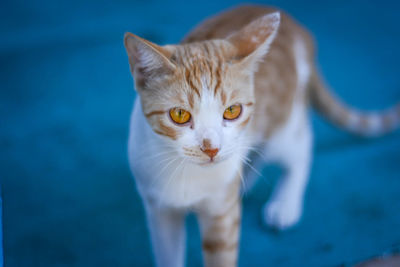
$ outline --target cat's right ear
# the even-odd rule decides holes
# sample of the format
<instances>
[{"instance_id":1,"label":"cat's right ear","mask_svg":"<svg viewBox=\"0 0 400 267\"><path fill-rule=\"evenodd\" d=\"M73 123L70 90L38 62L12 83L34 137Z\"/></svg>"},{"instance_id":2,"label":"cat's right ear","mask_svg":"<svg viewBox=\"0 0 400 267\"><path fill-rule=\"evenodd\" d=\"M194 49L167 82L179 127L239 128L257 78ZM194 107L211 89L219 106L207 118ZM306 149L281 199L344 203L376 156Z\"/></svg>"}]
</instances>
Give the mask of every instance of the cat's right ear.
<instances>
[{"instance_id":1,"label":"cat's right ear","mask_svg":"<svg viewBox=\"0 0 400 267\"><path fill-rule=\"evenodd\" d=\"M173 62L169 59L172 55L171 51L164 48L142 38L131 33L125 33L124 40L124 44L128 55L130 67L131 72L135 79L138 84L145 84L147 80L164 75L173 73L176 67Z\"/></svg>"}]
</instances>

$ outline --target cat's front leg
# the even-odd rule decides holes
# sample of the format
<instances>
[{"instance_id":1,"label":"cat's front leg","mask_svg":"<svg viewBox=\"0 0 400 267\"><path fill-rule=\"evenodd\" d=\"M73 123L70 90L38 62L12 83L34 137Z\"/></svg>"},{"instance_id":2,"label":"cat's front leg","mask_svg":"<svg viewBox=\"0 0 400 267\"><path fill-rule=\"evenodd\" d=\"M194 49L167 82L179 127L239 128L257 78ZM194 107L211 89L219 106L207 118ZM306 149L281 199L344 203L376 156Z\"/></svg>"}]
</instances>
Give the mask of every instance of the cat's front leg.
<instances>
[{"instance_id":1,"label":"cat's front leg","mask_svg":"<svg viewBox=\"0 0 400 267\"><path fill-rule=\"evenodd\" d=\"M183 211L163 207L153 204L147 204L146 209L147 219L151 237L153 251L155 258L156 266L161 267L184 267L185 236L184 219Z\"/></svg>"},{"instance_id":2,"label":"cat's front leg","mask_svg":"<svg viewBox=\"0 0 400 267\"><path fill-rule=\"evenodd\" d=\"M222 199L216 198L214 203L209 203L206 210L198 214L202 235L202 242L204 261L206 267L232 267L237 266L240 227L241 207L239 196L239 187L236 180Z\"/></svg>"},{"instance_id":3,"label":"cat's front leg","mask_svg":"<svg viewBox=\"0 0 400 267\"><path fill-rule=\"evenodd\" d=\"M267 224L272 227L281 230L286 229L296 224L299 220L302 214L303 206L303 199L308 179L311 160L312 144L312 136L308 121L299 127L297 134L293 133L281 143L276 144L280 147L282 155L281 163L285 170L285 174L279 182L269 202L264 206L263 213L264 219ZM285 147L289 149L281 149Z\"/></svg>"}]
</instances>

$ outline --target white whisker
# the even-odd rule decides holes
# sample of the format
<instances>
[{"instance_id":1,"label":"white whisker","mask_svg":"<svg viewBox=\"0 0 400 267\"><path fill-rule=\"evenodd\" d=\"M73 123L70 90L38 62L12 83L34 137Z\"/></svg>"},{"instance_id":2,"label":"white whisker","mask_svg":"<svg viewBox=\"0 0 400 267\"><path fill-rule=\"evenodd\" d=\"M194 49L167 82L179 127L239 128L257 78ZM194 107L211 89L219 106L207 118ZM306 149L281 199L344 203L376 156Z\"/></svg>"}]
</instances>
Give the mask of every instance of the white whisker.
<instances>
[{"instance_id":1,"label":"white whisker","mask_svg":"<svg viewBox=\"0 0 400 267\"><path fill-rule=\"evenodd\" d=\"M170 176L169 174L169 178L167 182L163 188L161 193L160 196L160 201L161 203L164 199L166 193L171 182L175 179L175 175L178 169L182 167L182 165L185 161L183 158L182 160L179 164L171 174Z\"/></svg>"},{"instance_id":2,"label":"white whisker","mask_svg":"<svg viewBox=\"0 0 400 267\"><path fill-rule=\"evenodd\" d=\"M243 176L241 171L238 171L239 176L242 184L243 190L241 190L242 192L242 196L241 196L242 198L244 194L246 194L247 189L247 184L246 186L245 180Z\"/></svg>"},{"instance_id":3,"label":"white whisker","mask_svg":"<svg viewBox=\"0 0 400 267\"><path fill-rule=\"evenodd\" d=\"M245 164L257 174L257 175L262 177L262 174L257 170L243 158L241 158L242 162Z\"/></svg>"},{"instance_id":4,"label":"white whisker","mask_svg":"<svg viewBox=\"0 0 400 267\"><path fill-rule=\"evenodd\" d=\"M167 169L170 165L178 159L178 157L172 158L173 157L169 158L168 157L169 162L167 162L167 164L163 166L163 167L158 173L157 177L154 177L154 179L151 184L151 187L155 185L155 182L160 180L163 174Z\"/></svg>"}]
</instances>

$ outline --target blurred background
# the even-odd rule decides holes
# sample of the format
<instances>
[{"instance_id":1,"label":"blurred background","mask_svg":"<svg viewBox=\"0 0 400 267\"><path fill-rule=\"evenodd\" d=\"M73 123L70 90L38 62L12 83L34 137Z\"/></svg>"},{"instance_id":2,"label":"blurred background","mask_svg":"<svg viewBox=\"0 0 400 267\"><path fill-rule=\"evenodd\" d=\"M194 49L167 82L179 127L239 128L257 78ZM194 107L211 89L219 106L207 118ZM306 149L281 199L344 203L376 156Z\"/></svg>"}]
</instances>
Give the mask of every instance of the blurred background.
<instances>
[{"instance_id":1,"label":"blurred background","mask_svg":"<svg viewBox=\"0 0 400 267\"><path fill-rule=\"evenodd\" d=\"M128 167L126 148L129 118L135 94L122 39L124 32L129 31L159 44L176 43L194 26L205 17L240 3L236 0L210 1L102 1L3 0L0 5L0 182L3 210L3 245L5 266L152 266L152 255L142 206ZM270 232L261 222L261 207L268 198L279 173L275 167L266 166L257 187L244 196L243 218L239 266L327 266L350 265L374 256L400 250L400 131L381 138L370 140L354 137L331 126L312 112L316 141L313 167L305 204L305 212L301 223L294 229L281 233ZM253 2L277 6L287 11L312 32L318 44L318 60L326 80L347 103L363 109L381 109L400 101L400 81L399 72L400 52L399 1L368 1L342 0L320 1L271 0ZM188 217L187 266L201 266L201 247L195 218Z\"/></svg>"}]
</instances>

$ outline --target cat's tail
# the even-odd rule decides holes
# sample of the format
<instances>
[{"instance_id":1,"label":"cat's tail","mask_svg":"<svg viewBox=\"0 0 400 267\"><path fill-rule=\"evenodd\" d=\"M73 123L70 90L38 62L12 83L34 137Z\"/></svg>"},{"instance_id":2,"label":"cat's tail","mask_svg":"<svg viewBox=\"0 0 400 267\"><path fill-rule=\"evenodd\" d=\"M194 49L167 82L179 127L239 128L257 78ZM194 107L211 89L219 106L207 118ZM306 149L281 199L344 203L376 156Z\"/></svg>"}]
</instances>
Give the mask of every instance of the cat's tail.
<instances>
[{"instance_id":1,"label":"cat's tail","mask_svg":"<svg viewBox=\"0 0 400 267\"><path fill-rule=\"evenodd\" d=\"M331 92L328 89L321 80L316 70L314 71L310 80L310 91L311 103L314 108L332 123L354 134L366 137L373 137L382 135L391 132L400 126L400 103L392 107L385 110L374 112L376 111L366 112L357 110L344 104Z\"/></svg>"}]
</instances>

